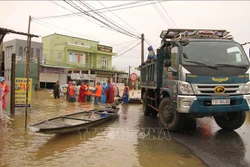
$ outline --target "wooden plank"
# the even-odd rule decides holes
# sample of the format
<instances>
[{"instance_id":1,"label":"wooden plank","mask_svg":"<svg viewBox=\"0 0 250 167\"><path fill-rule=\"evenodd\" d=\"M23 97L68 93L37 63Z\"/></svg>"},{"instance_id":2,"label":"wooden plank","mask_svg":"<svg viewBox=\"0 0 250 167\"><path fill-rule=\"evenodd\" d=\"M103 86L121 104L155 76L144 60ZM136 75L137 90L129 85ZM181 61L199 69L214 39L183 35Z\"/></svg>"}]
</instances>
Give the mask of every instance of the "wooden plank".
<instances>
[{"instance_id":1,"label":"wooden plank","mask_svg":"<svg viewBox=\"0 0 250 167\"><path fill-rule=\"evenodd\" d=\"M64 116L65 117L61 117L65 119L70 119L84 121L92 121L94 120L83 119L70 117Z\"/></svg>"}]
</instances>

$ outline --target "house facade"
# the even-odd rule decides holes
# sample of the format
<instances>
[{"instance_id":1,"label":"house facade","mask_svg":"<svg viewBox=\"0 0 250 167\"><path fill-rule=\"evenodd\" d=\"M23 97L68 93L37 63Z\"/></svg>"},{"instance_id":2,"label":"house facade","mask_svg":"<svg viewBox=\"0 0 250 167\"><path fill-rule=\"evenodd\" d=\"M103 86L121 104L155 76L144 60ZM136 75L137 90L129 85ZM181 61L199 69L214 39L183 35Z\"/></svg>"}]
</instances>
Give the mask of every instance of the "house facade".
<instances>
[{"instance_id":1,"label":"house facade","mask_svg":"<svg viewBox=\"0 0 250 167\"><path fill-rule=\"evenodd\" d=\"M120 81L123 79L118 79L114 77L124 76L120 74L127 74L126 72L118 71L113 70L112 65L112 58L115 54L112 49L112 47L99 44L99 42L91 40L58 34L52 34L42 38L43 48L43 55L42 64L49 66L59 67L63 68L67 68L67 80L74 80L78 81L83 80L88 81L93 84L97 81L104 81L108 80L115 81ZM45 73L44 76L41 72L41 77L42 81L47 76L47 83L50 80L54 82L52 78L59 78L54 75L48 76Z\"/></svg>"},{"instance_id":2,"label":"house facade","mask_svg":"<svg viewBox=\"0 0 250 167\"><path fill-rule=\"evenodd\" d=\"M15 53L16 55L16 77L25 77L25 73L26 55L26 51L27 41L25 40L18 39L14 39L9 41L3 42L3 44L2 48L4 52L4 76L8 82L9 80L10 82L11 74L11 64L12 54ZM33 85L35 85L37 76L36 74L37 64L36 66L38 57L39 58L42 59L41 57L43 54L43 44L40 42L36 42L32 41L31 43L30 60L30 71L35 71L35 73L30 73L30 77L31 77L33 81Z\"/></svg>"},{"instance_id":3,"label":"house facade","mask_svg":"<svg viewBox=\"0 0 250 167\"><path fill-rule=\"evenodd\" d=\"M103 82L109 80L112 82L122 83L128 78L128 74L123 71L117 71L112 68L112 58L115 54L112 47L99 44L99 42L60 34L52 34L42 38L42 43L31 41L30 62L30 78L32 78L33 84L33 89L39 83L40 88L53 88L54 82L59 81L61 85L66 84L70 80L89 82L93 87L97 81ZM7 81L11 79L11 56L14 52L16 55L16 77L25 77L26 61L26 50L27 40L14 39L9 41L3 42L4 60L4 75ZM38 65L38 59L39 58L40 62Z\"/></svg>"}]
</instances>

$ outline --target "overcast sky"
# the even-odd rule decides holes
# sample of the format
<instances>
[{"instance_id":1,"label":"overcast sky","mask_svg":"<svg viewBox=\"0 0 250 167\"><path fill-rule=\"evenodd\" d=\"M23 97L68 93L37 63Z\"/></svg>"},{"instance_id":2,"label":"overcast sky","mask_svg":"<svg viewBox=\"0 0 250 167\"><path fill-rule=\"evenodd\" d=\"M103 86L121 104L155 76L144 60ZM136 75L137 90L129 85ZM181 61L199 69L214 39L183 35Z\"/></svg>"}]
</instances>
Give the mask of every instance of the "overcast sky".
<instances>
[{"instance_id":1,"label":"overcast sky","mask_svg":"<svg viewBox=\"0 0 250 167\"><path fill-rule=\"evenodd\" d=\"M137 3L137 5L148 4L148 5L109 12L101 13L106 17L139 36L144 33L148 43L152 45L155 50L159 46L160 42L159 36L162 30L170 28L198 28L225 29L231 32L235 40L241 43L250 41L250 1L213 1L209 2L205 1L166 1L159 3L159 1L154 1L157 7L153 5L151 1ZM35 18L49 16L69 14L71 10L75 12L79 12L63 1L33 1L0 1L0 27L12 29L23 32L27 32L28 26L28 18L30 14L34 19L31 24L31 33L43 36L54 33L58 33L99 41L100 44L112 46L115 53L119 55L138 44L140 40L112 31L106 28L100 23L85 15L68 17L53 19L43 19L39 21ZM125 54L113 59L113 65L118 69L124 69L128 71L129 64L132 68L139 67L141 60L141 46L139 45ZM111 6L134 2L132 1L85 1L97 9ZM22 39L26 39L26 37L15 35L7 35L4 40L5 41L17 38ZM145 42L145 59L147 56L147 50L148 44ZM248 55L248 49L250 45L246 45L244 48ZM157 11L158 8L164 16L162 18ZM41 38L33 39L41 42Z\"/></svg>"}]
</instances>

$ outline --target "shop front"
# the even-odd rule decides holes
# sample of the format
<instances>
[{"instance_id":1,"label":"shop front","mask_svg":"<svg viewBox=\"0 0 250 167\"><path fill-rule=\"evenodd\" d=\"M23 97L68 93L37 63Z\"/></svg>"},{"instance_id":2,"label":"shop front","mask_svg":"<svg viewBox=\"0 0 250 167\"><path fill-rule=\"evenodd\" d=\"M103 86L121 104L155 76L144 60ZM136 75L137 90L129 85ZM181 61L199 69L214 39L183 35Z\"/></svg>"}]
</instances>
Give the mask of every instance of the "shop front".
<instances>
[{"instance_id":1,"label":"shop front","mask_svg":"<svg viewBox=\"0 0 250 167\"><path fill-rule=\"evenodd\" d=\"M67 82L67 68L65 67L54 67L45 65L41 65L40 78L40 88L51 89L52 89L54 84L58 81L59 81L60 85L66 84Z\"/></svg>"}]
</instances>

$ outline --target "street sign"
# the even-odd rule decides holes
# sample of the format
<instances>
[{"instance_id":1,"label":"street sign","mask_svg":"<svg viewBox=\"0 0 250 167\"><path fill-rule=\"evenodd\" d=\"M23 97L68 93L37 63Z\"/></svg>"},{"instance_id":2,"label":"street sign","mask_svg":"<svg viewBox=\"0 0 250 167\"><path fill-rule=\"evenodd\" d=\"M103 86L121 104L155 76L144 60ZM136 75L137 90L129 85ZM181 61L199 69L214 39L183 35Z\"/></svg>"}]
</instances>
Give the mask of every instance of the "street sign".
<instances>
[{"instance_id":1,"label":"street sign","mask_svg":"<svg viewBox=\"0 0 250 167\"><path fill-rule=\"evenodd\" d=\"M27 78L16 78L15 81L15 107L26 107L26 92L27 82ZM31 98L32 84L32 80L30 77L29 81L28 90L28 102L27 107L31 107Z\"/></svg>"},{"instance_id":2,"label":"street sign","mask_svg":"<svg viewBox=\"0 0 250 167\"><path fill-rule=\"evenodd\" d=\"M136 73L131 73L130 75L130 79L133 83L134 82L138 79L138 77Z\"/></svg>"}]
</instances>

